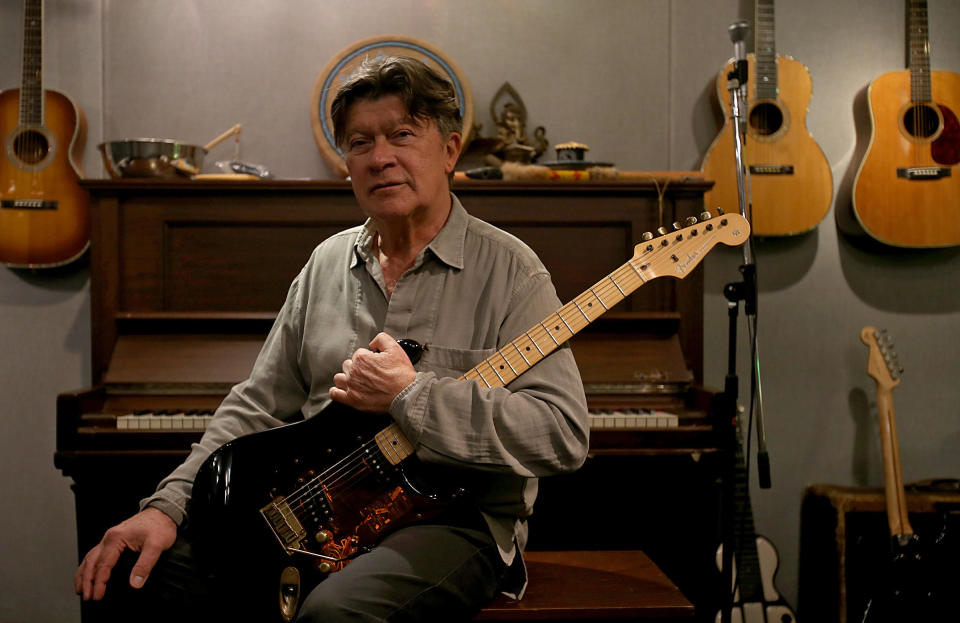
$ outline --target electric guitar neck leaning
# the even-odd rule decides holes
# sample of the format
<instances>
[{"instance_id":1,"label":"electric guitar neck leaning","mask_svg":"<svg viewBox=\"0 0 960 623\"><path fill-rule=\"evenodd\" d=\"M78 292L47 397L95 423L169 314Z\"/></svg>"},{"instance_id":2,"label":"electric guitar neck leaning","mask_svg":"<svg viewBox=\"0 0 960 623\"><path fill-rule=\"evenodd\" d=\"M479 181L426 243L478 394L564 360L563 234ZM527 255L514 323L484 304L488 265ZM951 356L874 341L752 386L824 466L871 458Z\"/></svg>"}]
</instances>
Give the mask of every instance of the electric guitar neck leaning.
<instances>
[{"instance_id":1,"label":"electric guitar neck leaning","mask_svg":"<svg viewBox=\"0 0 960 623\"><path fill-rule=\"evenodd\" d=\"M868 325L861 330L861 339L870 349L868 360L868 374L876 381L878 413L884 469L885 497L890 533L892 537L909 536L914 533L908 518L906 498L903 482L893 401L893 389L900 384L900 379L903 371L900 365L891 340L886 333Z\"/></svg>"}]
</instances>

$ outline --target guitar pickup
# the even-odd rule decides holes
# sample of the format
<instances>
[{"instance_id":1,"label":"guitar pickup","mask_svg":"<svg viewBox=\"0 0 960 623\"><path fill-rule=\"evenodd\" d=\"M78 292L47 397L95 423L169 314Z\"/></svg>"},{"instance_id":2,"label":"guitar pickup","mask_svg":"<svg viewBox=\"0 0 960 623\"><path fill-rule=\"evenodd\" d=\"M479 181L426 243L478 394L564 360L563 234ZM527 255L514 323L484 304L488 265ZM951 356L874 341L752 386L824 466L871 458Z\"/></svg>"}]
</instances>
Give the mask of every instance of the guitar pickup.
<instances>
[{"instance_id":1,"label":"guitar pickup","mask_svg":"<svg viewBox=\"0 0 960 623\"><path fill-rule=\"evenodd\" d=\"M4 199L0 201L0 208L7 209L53 210L58 209L58 202L54 200L26 199Z\"/></svg>"},{"instance_id":2,"label":"guitar pickup","mask_svg":"<svg viewBox=\"0 0 960 623\"><path fill-rule=\"evenodd\" d=\"M754 175L792 175L794 172L794 167L791 165L750 165L749 168L750 173Z\"/></svg>"},{"instance_id":3,"label":"guitar pickup","mask_svg":"<svg viewBox=\"0 0 960 623\"><path fill-rule=\"evenodd\" d=\"M909 168L897 168L897 177L912 180L934 180L951 176L951 167L911 167Z\"/></svg>"}]
</instances>

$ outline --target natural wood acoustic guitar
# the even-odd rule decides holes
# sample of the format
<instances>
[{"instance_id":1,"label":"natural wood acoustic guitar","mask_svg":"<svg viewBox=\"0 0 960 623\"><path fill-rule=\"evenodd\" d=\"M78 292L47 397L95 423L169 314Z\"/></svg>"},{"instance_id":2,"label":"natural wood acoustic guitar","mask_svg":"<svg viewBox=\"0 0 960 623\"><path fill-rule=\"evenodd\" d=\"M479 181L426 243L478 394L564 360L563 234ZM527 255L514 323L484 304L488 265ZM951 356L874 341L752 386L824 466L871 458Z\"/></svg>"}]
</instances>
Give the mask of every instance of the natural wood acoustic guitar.
<instances>
[{"instance_id":1,"label":"natural wood acoustic guitar","mask_svg":"<svg viewBox=\"0 0 960 623\"><path fill-rule=\"evenodd\" d=\"M868 89L868 101L872 131L870 143L856 177L853 193L853 211L866 233L880 242L897 247L944 247L960 245L960 176L954 174L960 161L960 126L956 113L960 106L960 73L930 70L927 0L907 0L909 35L909 69L886 73L873 80Z\"/></svg>"},{"instance_id":2,"label":"natural wood acoustic guitar","mask_svg":"<svg viewBox=\"0 0 960 623\"><path fill-rule=\"evenodd\" d=\"M751 193L751 228L755 236L782 236L800 234L814 229L829 211L833 195L832 172L825 155L806 127L806 116L812 93L812 82L808 69L796 59L775 53L774 0L758 0L755 4L755 52L747 57L749 71L745 112L747 124L744 148L744 161ZM726 121L704 157L702 170L706 178L715 181L715 186L705 194L705 205L738 206L737 170L734 149L734 122L730 120L729 92L727 87L728 75L733 68L732 60L716 77L716 92Z\"/></svg>"},{"instance_id":3,"label":"natural wood acoustic guitar","mask_svg":"<svg viewBox=\"0 0 960 623\"><path fill-rule=\"evenodd\" d=\"M19 268L45 268L66 264L80 257L89 245L90 225L88 193L77 184L82 175L80 160L85 140L86 127L84 114L69 97L57 91L45 90L42 83L43 0L24 0L24 38L21 88L0 92L0 137L3 141L3 152L0 156L0 263Z\"/></svg>"}]
</instances>

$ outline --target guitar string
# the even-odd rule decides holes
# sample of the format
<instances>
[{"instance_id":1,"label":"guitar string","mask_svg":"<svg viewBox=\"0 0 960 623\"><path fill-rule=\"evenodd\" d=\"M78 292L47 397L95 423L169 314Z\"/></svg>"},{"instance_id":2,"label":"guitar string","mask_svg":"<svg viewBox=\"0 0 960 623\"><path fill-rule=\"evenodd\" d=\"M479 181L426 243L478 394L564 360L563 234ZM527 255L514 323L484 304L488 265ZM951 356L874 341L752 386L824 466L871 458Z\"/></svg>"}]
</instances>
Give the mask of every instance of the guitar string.
<instances>
[{"instance_id":1,"label":"guitar string","mask_svg":"<svg viewBox=\"0 0 960 623\"><path fill-rule=\"evenodd\" d=\"M618 284L627 285L631 292L637 288L625 284L628 279L641 279L637 287L648 281L651 275L647 274L642 278L636 273L643 272L633 263L638 259L642 259L646 265L658 260L673 248L657 246L640 258L633 258L606 277L562 307L559 311L543 320L543 323L555 316L567 327L571 337L602 314L610 307L616 305L626 297ZM520 336L496 353L506 361L511 368L528 368L541 359L528 365L518 348L525 336ZM546 344L551 352L556 346L553 342L553 335L539 324L528 332L535 334L531 338L537 345ZM592 318L585 312L592 309L593 300L599 301L604 310ZM489 359L469 371L483 377L482 372L479 368ZM683 233L696 227L691 227L677 232ZM542 340L543 336L550 336L550 341ZM577 330L571 330L570 322L575 326ZM510 346L514 346L518 352L511 351ZM702 223L695 226L701 227Z\"/></svg>"},{"instance_id":2,"label":"guitar string","mask_svg":"<svg viewBox=\"0 0 960 623\"><path fill-rule=\"evenodd\" d=\"M299 503L304 496L311 496L307 502L314 500L319 493L339 490L365 473L370 470L364 459L368 452L376 442L376 437L364 443L328 469L313 478L292 493L287 501L291 503Z\"/></svg>"},{"instance_id":3,"label":"guitar string","mask_svg":"<svg viewBox=\"0 0 960 623\"><path fill-rule=\"evenodd\" d=\"M527 332L538 347L537 339L549 334L552 342L556 339L541 325L555 315L571 333L571 337L601 314L591 319L583 312L585 325L571 318L577 330L570 326L562 313L564 309L571 312L573 305L583 311L579 304L590 305L595 297L607 311L607 295L618 303L627 296L617 282L617 277L623 284L629 278L639 279L641 283L635 287L627 286L632 292L650 279L641 277L642 271L633 263L639 258L633 257L591 288L577 296L569 303ZM369 470L362 458L375 442L375 438L365 443L329 468L292 492L287 499L288 504L302 506L312 501L322 493L340 489L362 477L364 472ZM674 251L673 245L655 247L642 258L647 266L668 252ZM514 354L505 347L496 351L511 367L524 367ZM705 222L678 231L679 235L703 227ZM479 367L475 367L462 377L474 371L486 382ZM544 357L554 349L550 348Z\"/></svg>"},{"instance_id":4,"label":"guitar string","mask_svg":"<svg viewBox=\"0 0 960 623\"><path fill-rule=\"evenodd\" d=\"M323 489L325 480L330 479L331 484L336 483L338 478L342 477L344 470L348 474L358 467L362 467L363 454L374 440L369 440L343 457L340 461L332 465L323 472L312 478L303 485L295 490L287 497L287 501L291 503L299 502L300 498L311 493L318 487Z\"/></svg>"}]
</instances>

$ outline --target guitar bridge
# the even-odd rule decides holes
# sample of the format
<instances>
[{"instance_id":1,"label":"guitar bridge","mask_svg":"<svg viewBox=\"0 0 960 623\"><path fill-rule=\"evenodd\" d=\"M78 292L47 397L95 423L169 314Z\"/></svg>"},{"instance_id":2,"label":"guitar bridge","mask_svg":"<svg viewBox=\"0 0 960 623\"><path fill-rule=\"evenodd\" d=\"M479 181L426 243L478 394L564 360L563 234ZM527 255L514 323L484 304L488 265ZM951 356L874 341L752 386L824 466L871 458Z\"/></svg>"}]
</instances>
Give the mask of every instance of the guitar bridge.
<instances>
[{"instance_id":1,"label":"guitar bridge","mask_svg":"<svg viewBox=\"0 0 960 623\"><path fill-rule=\"evenodd\" d=\"M0 201L0 208L7 209L45 210L56 210L58 207L58 202L54 200L28 199L5 199Z\"/></svg>"},{"instance_id":2,"label":"guitar bridge","mask_svg":"<svg viewBox=\"0 0 960 623\"><path fill-rule=\"evenodd\" d=\"M794 171L794 167L791 165L750 165L749 170L752 175L793 175Z\"/></svg>"},{"instance_id":3,"label":"guitar bridge","mask_svg":"<svg viewBox=\"0 0 960 623\"><path fill-rule=\"evenodd\" d=\"M910 180L934 180L951 176L951 167L912 167L908 168L897 168L897 178L904 178Z\"/></svg>"},{"instance_id":4,"label":"guitar bridge","mask_svg":"<svg viewBox=\"0 0 960 623\"><path fill-rule=\"evenodd\" d=\"M301 541L306 538L306 531L284 498L277 498L259 511L282 546L286 550L297 549Z\"/></svg>"}]
</instances>

